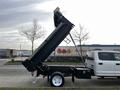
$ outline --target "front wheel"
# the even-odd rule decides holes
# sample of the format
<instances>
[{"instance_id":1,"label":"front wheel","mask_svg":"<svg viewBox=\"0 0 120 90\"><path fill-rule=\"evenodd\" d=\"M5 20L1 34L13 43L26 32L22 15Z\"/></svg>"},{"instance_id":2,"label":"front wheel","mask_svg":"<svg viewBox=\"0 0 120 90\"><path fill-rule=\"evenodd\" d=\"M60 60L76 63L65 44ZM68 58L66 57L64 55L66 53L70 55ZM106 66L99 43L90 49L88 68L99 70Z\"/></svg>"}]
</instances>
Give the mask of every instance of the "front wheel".
<instances>
[{"instance_id":1,"label":"front wheel","mask_svg":"<svg viewBox=\"0 0 120 90\"><path fill-rule=\"evenodd\" d=\"M50 82L51 86L58 87L60 87L64 85L64 78L62 74L63 73L57 72L56 72L52 74L50 80Z\"/></svg>"}]
</instances>

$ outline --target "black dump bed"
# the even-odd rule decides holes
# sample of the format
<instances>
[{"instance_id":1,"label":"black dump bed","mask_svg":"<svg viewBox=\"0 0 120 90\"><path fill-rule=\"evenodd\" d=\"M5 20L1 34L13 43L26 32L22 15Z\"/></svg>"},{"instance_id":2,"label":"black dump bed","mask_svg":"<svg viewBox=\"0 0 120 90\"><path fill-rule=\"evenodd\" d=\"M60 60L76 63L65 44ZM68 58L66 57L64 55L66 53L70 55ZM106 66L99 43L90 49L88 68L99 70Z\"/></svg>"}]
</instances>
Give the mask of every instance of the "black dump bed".
<instances>
[{"instance_id":1,"label":"black dump bed","mask_svg":"<svg viewBox=\"0 0 120 90\"><path fill-rule=\"evenodd\" d=\"M54 11L54 23L56 28L55 29L42 44L34 51L33 55L24 61L22 63L28 71L32 72L36 70L36 66L40 65L39 66L43 64L41 63L45 61L45 60L55 49L64 39L69 33L71 29L72 29L74 25L63 16L59 10L59 8L56 8Z\"/></svg>"}]
</instances>

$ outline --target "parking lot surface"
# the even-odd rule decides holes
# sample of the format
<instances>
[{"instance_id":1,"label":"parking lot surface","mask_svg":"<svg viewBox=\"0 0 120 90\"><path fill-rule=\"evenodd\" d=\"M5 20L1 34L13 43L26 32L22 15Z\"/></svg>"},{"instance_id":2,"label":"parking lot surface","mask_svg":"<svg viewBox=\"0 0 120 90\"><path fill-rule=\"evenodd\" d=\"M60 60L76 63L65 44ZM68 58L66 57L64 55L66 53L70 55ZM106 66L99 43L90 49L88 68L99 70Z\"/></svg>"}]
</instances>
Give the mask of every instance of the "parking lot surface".
<instances>
[{"instance_id":1,"label":"parking lot surface","mask_svg":"<svg viewBox=\"0 0 120 90\"><path fill-rule=\"evenodd\" d=\"M36 82L34 82L35 80L35 78L31 76L31 72L30 74L22 65L2 65L1 63L0 68L0 87L50 87L50 85L48 81L47 83L47 78L43 78L42 76L38 77ZM99 79L96 77L92 77L92 79L75 79L75 83L72 83L71 78L72 77L69 77L65 78L65 83L64 87L119 87L120 89L120 79L115 78L111 78Z\"/></svg>"}]
</instances>

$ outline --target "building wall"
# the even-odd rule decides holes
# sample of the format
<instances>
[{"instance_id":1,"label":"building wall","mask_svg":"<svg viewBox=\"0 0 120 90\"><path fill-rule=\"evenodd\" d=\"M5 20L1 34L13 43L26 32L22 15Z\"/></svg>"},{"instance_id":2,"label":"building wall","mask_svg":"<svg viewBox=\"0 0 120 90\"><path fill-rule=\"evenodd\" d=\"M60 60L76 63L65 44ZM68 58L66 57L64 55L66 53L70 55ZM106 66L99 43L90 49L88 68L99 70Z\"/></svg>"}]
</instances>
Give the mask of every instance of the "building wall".
<instances>
[{"instance_id":1,"label":"building wall","mask_svg":"<svg viewBox=\"0 0 120 90\"><path fill-rule=\"evenodd\" d=\"M0 49L0 58L4 58L17 57L21 56L25 57L29 57L31 54L32 56L32 54L31 50L21 50L7 49Z\"/></svg>"},{"instance_id":2,"label":"building wall","mask_svg":"<svg viewBox=\"0 0 120 90\"><path fill-rule=\"evenodd\" d=\"M32 55L32 51L30 50L13 50L13 56L17 56L28 57Z\"/></svg>"},{"instance_id":3,"label":"building wall","mask_svg":"<svg viewBox=\"0 0 120 90\"><path fill-rule=\"evenodd\" d=\"M6 58L10 57L10 54L11 50L9 49L0 49L0 58Z\"/></svg>"},{"instance_id":4,"label":"building wall","mask_svg":"<svg viewBox=\"0 0 120 90\"><path fill-rule=\"evenodd\" d=\"M82 51L83 55L86 55L86 52L92 50L105 50L116 51L120 51L120 45L82 45ZM75 47L73 46L58 46L55 50L51 55L52 56L56 55L57 56L78 56L78 54ZM77 46L77 47L80 52L80 46Z\"/></svg>"},{"instance_id":5,"label":"building wall","mask_svg":"<svg viewBox=\"0 0 120 90\"><path fill-rule=\"evenodd\" d=\"M57 47L53 53L51 55L64 56L76 56L77 54L75 47L71 46L60 46L58 47Z\"/></svg>"},{"instance_id":6,"label":"building wall","mask_svg":"<svg viewBox=\"0 0 120 90\"><path fill-rule=\"evenodd\" d=\"M77 52L76 53L76 48L73 46L59 46L55 49L56 50L52 52L51 56L79 56ZM84 55L86 55L86 52L92 50L107 50L120 51L120 45L82 45L83 56ZM11 55L14 56L27 56L28 57L32 55L32 54L31 50L21 50L7 49L0 49L0 58L5 57L11 57ZM80 51L80 46L77 46L79 51Z\"/></svg>"}]
</instances>

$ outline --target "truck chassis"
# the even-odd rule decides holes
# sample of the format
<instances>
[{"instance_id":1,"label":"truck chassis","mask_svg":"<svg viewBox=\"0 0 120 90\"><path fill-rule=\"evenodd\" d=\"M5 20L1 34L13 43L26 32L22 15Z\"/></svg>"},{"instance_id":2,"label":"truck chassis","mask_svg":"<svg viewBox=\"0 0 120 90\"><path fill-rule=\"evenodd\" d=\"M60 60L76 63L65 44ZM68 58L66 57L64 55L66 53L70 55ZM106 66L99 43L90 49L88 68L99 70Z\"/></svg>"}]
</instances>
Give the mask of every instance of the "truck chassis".
<instances>
[{"instance_id":1,"label":"truck chassis","mask_svg":"<svg viewBox=\"0 0 120 90\"><path fill-rule=\"evenodd\" d=\"M65 81L64 77L68 77L71 76L71 79L73 83L75 79L73 78L82 79L91 79L91 76L90 69L86 68L87 67L83 67L68 65L44 65L46 64L42 65L42 67L37 67L37 72L36 76L38 77L39 75L43 75L44 77L47 76L47 80L50 82L51 86L58 87L63 86L64 85L64 81Z\"/></svg>"}]
</instances>

